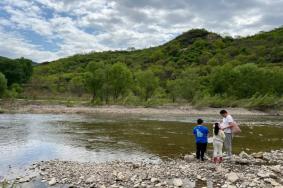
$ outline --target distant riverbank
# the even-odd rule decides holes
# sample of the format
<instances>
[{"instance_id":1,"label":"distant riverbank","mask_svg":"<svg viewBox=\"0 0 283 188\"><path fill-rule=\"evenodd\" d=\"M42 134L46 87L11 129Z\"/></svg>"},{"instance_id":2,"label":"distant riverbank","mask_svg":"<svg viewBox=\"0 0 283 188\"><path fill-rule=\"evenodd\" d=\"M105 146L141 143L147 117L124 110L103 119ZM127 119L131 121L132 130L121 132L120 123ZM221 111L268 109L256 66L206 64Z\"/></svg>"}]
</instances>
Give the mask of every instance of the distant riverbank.
<instances>
[{"instance_id":1,"label":"distant riverbank","mask_svg":"<svg viewBox=\"0 0 283 188\"><path fill-rule=\"evenodd\" d=\"M48 113L57 114L61 114L65 113L72 114L89 114L102 113L115 114L119 115L121 114L144 115L181 115L214 115L219 113L222 108L212 108L208 107L198 108L188 105L167 105L151 107L137 106L110 105L95 106L91 106L87 104L82 103L70 104L65 104L59 101L57 103L53 101L52 103L47 101L41 100L15 100L13 101L1 101L0 112L3 113L27 113L44 114ZM231 114L238 115L282 115L282 112L278 111L269 111L265 112L256 110L252 110L241 108L226 108Z\"/></svg>"}]
</instances>

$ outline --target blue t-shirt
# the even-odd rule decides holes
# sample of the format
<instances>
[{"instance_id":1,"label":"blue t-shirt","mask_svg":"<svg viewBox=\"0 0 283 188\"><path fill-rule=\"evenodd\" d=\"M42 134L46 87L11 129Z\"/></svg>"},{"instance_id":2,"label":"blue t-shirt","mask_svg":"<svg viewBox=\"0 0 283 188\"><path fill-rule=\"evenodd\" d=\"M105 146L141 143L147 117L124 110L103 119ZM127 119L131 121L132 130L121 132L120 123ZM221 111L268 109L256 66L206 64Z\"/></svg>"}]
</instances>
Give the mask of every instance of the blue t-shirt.
<instances>
[{"instance_id":1,"label":"blue t-shirt","mask_svg":"<svg viewBox=\"0 0 283 188\"><path fill-rule=\"evenodd\" d=\"M196 143L207 143L208 141L207 137L209 130L208 132L208 128L202 125L199 125L195 127L194 126L193 133L194 134L196 139Z\"/></svg>"}]
</instances>

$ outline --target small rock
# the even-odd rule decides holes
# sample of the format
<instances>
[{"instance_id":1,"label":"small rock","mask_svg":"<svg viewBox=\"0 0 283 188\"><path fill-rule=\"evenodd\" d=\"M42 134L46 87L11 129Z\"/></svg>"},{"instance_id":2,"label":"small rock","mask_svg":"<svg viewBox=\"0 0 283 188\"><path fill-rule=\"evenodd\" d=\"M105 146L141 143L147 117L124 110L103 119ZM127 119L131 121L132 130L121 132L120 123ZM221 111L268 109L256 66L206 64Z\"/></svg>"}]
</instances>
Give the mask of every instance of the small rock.
<instances>
[{"instance_id":1,"label":"small rock","mask_svg":"<svg viewBox=\"0 0 283 188\"><path fill-rule=\"evenodd\" d=\"M57 183L56 178L53 178L48 182L49 186L52 186L56 184Z\"/></svg>"},{"instance_id":2,"label":"small rock","mask_svg":"<svg viewBox=\"0 0 283 188\"><path fill-rule=\"evenodd\" d=\"M159 183L154 186L156 187L161 187L162 185L162 183Z\"/></svg>"},{"instance_id":3,"label":"small rock","mask_svg":"<svg viewBox=\"0 0 283 188\"><path fill-rule=\"evenodd\" d=\"M260 152L256 153L252 154L252 155L254 158L258 158L262 159L263 157L263 152Z\"/></svg>"},{"instance_id":4,"label":"small rock","mask_svg":"<svg viewBox=\"0 0 283 188\"><path fill-rule=\"evenodd\" d=\"M97 179L93 176L89 176L91 177L87 178L85 182L88 184L92 183Z\"/></svg>"},{"instance_id":5,"label":"small rock","mask_svg":"<svg viewBox=\"0 0 283 188\"><path fill-rule=\"evenodd\" d=\"M261 178L265 178L269 177L269 173L261 171L257 173L257 176Z\"/></svg>"},{"instance_id":6,"label":"small rock","mask_svg":"<svg viewBox=\"0 0 283 188\"><path fill-rule=\"evenodd\" d=\"M237 188L237 186L233 185L228 185L227 188Z\"/></svg>"},{"instance_id":7,"label":"small rock","mask_svg":"<svg viewBox=\"0 0 283 188\"><path fill-rule=\"evenodd\" d=\"M264 181L271 184L272 186L276 186L281 185L279 183L274 180L270 178L269 179L265 179Z\"/></svg>"},{"instance_id":8,"label":"small rock","mask_svg":"<svg viewBox=\"0 0 283 188\"><path fill-rule=\"evenodd\" d=\"M117 176L116 180L120 181L124 180L125 177L124 176L122 173L123 172L119 172L117 175Z\"/></svg>"},{"instance_id":9,"label":"small rock","mask_svg":"<svg viewBox=\"0 0 283 188\"><path fill-rule=\"evenodd\" d=\"M137 188L141 185L138 183L134 185L134 188Z\"/></svg>"},{"instance_id":10,"label":"small rock","mask_svg":"<svg viewBox=\"0 0 283 188\"><path fill-rule=\"evenodd\" d=\"M192 155L185 155L184 158L185 161L189 162L193 160L194 160L194 156Z\"/></svg>"},{"instance_id":11,"label":"small rock","mask_svg":"<svg viewBox=\"0 0 283 188\"><path fill-rule=\"evenodd\" d=\"M233 183L239 180L239 177L236 173L232 172L228 174L227 175L227 180Z\"/></svg>"},{"instance_id":12,"label":"small rock","mask_svg":"<svg viewBox=\"0 0 283 188\"><path fill-rule=\"evenodd\" d=\"M138 175L135 175L133 176L129 179L133 182L136 180L137 176Z\"/></svg>"},{"instance_id":13,"label":"small rock","mask_svg":"<svg viewBox=\"0 0 283 188\"><path fill-rule=\"evenodd\" d=\"M136 169L140 167L139 164L134 164L132 165L133 169Z\"/></svg>"},{"instance_id":14,"label":"small rock","mask_svg":"<svg viewBox=\"0 0 283 188\"><path fill-rule=\"evenodd\" d=\"M279 165L275 165L277 166L271 166L270 169L275 172L278 173L282 173L281 166Z\"/></svg>"},{"instance_id":15,"label":"small rock","mask_svg":"<svg viewBox=\"0 0 283 188\"><path fill-rule=\"evenodd\" d=\"M158 183L159 181L159 179L155 178L151 178L151 182L154 183Z\"/></svg>"},{"instance_id":16,"label":"small rock","mask_svg":"<svg viewBox=\"0 0 283 188\"><path fill-rule=\"evenodd\" d=\"M255 187L257 184L254 182L252 182L248 185L251 187Z\"/></svg>"},{"instance_id":17,"label":"small rock","mask_svg":"<svg viewBox=\"0 0 283 188\"><path fill-rule=\"evenodd\" d=\"M236 159L235 162L236 164L247 165L252 161L249 160L244 158L242 159Z\"/></svg>"},{"instance_id":18,"label":"small rock","mask_svg":"<svg viewBox=\"0 0 283 188\"><path fill-rule=\"evenodd\" d=\"M30 178L28 177L22 177L24 178L20 178L18 182L20 183L29 182L30 180Z\"/></svg>"},{"instance_id":19,"label":"small rock","mask_svg":"<svg viewBox=\"0 0 283 188\"><path fill-rule=\"evenodd\" d=\"M177 187L179 187L183 186L183 181L179 178L174 178L173 181L173 185Z\"/></svg>"},{"instance_id":20,"label":"small rock","mask_svg":"<svg viewBox=\"0 0 283 188\"><path fill-rule=\"evenodd\" d=\"M251 157L245 152L243 151L239 154L240 158L245 159L249 159Z\"/></svg>"}]
</instances>

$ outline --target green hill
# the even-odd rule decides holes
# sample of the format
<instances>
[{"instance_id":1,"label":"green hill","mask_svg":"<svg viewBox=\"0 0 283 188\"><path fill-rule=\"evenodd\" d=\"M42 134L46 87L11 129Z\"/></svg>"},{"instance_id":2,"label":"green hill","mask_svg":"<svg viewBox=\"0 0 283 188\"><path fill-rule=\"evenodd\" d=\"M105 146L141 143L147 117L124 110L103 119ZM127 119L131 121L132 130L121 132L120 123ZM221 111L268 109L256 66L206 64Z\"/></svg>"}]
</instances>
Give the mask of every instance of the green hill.
<instances>
[{"instance_id":1,"label":"green hill","mask_svg":"<svg viewBox=\"0 0 283 188\"><path fill-rule=\"evenodd\" d=\"M283 87L283 28L281 27L268 32L261 32L255 35L241 38L223 37L215 33L209 32L203 29L194 29L184 33L172 40L162 45L146 49L130 51L117 51L95 52L84 54L79 54L51 62L47 62L35 66L33 76L25 95L41 98L45 97L60 98L71 97L88 99L92 98L93 102L100 103L152 104L175 102L180 103L186 102L201 106L244 106L264 108L280 106L282 101Z\"/></svg>"}]
</instances>

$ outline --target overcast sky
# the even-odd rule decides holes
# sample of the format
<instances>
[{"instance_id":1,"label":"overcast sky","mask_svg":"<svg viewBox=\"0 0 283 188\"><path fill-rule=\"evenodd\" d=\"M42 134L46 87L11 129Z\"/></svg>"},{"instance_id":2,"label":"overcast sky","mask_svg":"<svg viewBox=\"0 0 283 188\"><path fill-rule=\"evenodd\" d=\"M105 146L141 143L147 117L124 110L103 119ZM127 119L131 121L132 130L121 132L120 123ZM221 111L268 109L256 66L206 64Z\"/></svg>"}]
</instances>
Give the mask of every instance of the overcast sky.
<instances>
[{"instance_id":1,"label":"overcast sky","mask_svg":"<svg viewBox=\"0 0 283 188\"><path fill-rule=\"evenodd\" d=\"M283 0L0 0L0 56L4 56L12 58L23 57L29 58L37 62L48 61L78 53L83 53L94 51L125 49L129 47L144 48L161 44L192 28L204 28L221 34L228 33L233 36L238 35L244 36L253 34L262 31L270 30L283 25Z\"/></svg>"}]
</instances>

